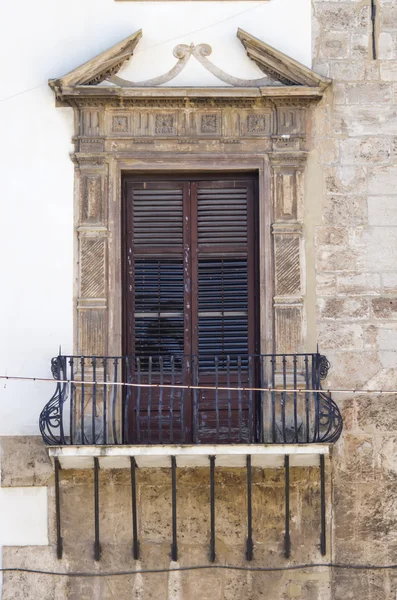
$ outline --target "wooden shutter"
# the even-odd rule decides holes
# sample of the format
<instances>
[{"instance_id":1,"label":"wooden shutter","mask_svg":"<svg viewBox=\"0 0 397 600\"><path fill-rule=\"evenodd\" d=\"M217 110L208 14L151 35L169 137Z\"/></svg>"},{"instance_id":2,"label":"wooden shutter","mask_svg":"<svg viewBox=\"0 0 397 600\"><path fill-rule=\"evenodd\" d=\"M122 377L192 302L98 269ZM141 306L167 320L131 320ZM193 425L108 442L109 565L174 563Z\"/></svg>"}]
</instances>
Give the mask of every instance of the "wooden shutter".
<instances>
[{"instance_id":1,"label":"wooden shutter","mask_svg":"<svg viewBox=\"0 0 397 600\"><path fill-rule=\"evenodd\" d=\"M197 243L193 263L196 267L197 279L197 336L196 347L199 355L246 355L254 352L254 340L250 341L249 324L250 301L249 280L253 273L254 252L250 253L250 236L253 240L253 199L252 180L244 181L198 182L192 185L192 209L197 213Z\"/></svg>"},{"instance_id":2,"label":"wooden shutter","mask_svg":"<svg viewBox=\"0 0 397 600\"><path fill-rule=\"evenodd\" d=\"M193 391L182 388L134 388L130 414L129 440L141 442L212 442L216 439L252 441L253 405L246 395L237 395L224 390L214 391L212 386L246 385L250 382L247 355L255 353L255 237L253 179L237 178L219 181L207 180L137 181L132 178L126 181L125 292L125 353L140 357L138 366L133 362L134 378L141 383L191 384L204 386ZM171 362L171 355L178 357Z\"/></svg>"},{"instance_id":3,"label":"wooden shutter","mask_svg":"<svg viewBox=\"0 0 397 600\"><path fill-rule=\"evenodd\" d=\"M141 356L154 356L184 353L184 235L184 210L186 184L179 182L127 182L127 215L129 233L127 237L127 264L130 298L128 305L129 334L128 353Z\"/></svg>"}]
</instances>

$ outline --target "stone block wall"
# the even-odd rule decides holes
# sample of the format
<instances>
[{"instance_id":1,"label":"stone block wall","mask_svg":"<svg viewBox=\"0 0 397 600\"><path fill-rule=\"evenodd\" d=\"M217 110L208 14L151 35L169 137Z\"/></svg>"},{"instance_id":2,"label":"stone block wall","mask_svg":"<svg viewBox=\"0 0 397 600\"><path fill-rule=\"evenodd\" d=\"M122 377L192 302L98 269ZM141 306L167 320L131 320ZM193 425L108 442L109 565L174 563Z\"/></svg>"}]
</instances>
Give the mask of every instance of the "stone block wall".
<instances>
[{"instance_id":1,"label":"stone block wall","mask_svg":"<svg viewBox=\"0 0 397 600\"><path fill-rule=\"evenodd\" d=\"M15 566L50 571L106 572L139 569L163 569L209 564L210 512L209 468L177 469L178 563L172 563L170 556L171 532L171 469L141 469L137 471L138 519L141 559L136 562L132 556L131 485L128 470L100 470L100 537L102 554L100 562L94 562L94 492L93 469L61 471L61 508L64 555L59 562L56 557L56 535L54 473L40 438L1 438L2 487L48 485L49 527L49 546L3 547L3 567ZM215 475L216 521L216 565L228 564L243 567L273 567L322 561L320 550L320 485L318 468L292 468L290 479L291 542L292 550L290 561L284 558L284 526L285 502L283 469L252 469L252 492L254 559L250 564L244 559L247 528L246 474L244 469L218 468ZM170 600L267 600L271 598L275 600L330 600L330 572L325 568L268 573L225 570L194 570L177 573L151 574L136 576L77 578L21 573L8 573L4 576L2 600ZM327 494L328 550L331 546L330 463L327 463Z\"/></svg>"},{"instance_id":2,"label":"stone block wall","mask_svg":"<svg viewBox=\"0 0 397 600\"><path fill-rule=\"evenodd\" d=\"M333 365L326 385L332 388L396 389L397 381L397 87L397 3L393 0L377 0L376 40L378 60L372 58L370 2L313 0L313 47L314 69L335 79L332 88L314 113L312 148L322 176L322 188L318 187L321 218L317 220L315 243L318 342ZM333 395L343 410L345 422L344 436L335 446L333 457L333 558L334 562L384 564L397 562L396 433L397 395ZM397 581L393 571L334 571L331 594L332 599L395 600L397 591Z\"/></svg>"}]
</instances>

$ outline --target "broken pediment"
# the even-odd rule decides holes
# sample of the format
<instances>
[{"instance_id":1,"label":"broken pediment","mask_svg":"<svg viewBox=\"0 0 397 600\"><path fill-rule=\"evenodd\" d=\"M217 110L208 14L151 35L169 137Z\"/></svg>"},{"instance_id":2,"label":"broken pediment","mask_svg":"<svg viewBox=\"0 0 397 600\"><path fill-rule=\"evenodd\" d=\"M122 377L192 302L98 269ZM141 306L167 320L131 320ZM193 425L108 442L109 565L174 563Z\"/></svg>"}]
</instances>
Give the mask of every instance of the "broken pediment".
<instances>
[{"instance_id":1,"label":"broken pediment","mask_svg":"<svg viewBox=\"0 0 397 600\"><path fill-rule=\"evenodd\" d=\"M162 96L178 94L188 96L217 96L221 95L230 96L246 95L257 96L293 96L320 97L331 81L239 28L236 35L245 48L247 55L263 72L264 76L256 79L247 79L239 78L220 69L208 58L213 51L208 44L180 44L175 47L173 53L177 60L174 66L167 72L150 79L136 82L121 77L117 74L132 56L142 34L140 30L59 79L50 80L49 84L55 92L58 100L62 101L77 97L87 96L106 97ZM192 58L197 61L209 72L216 77L224 88L195 86L188 88L164 87L178 75Z\"/></svg>"},{"instance_id":2,"label":"broken pediment","mask_svg":"<svg viewBox=\"0 0 397 600\"><path fill-rule=\"evenodd\" d=\"M246 50L248 57L253 60L266 75L288 86L295 85L299 85L311 87L317 87L323 90L331 83L331 80L316 73L312 70L281 52L263 42L241 29L238 29L237 36L244 46Z\"/></svg>"},{"instance_id":3,"label":"broken pediment","mask_svg":"<svg viewBox=\"0 0 397 600\"><path fill-rule=\"evenodd\" d=\"M118 72L127 61L132 57L134 50L142 36L142 30L139 30L133 34L75 69L61 78L49 81L51 88L73 87L81 85L95 85L107 79L113 74Z\"/></svg>"}]
</instances>

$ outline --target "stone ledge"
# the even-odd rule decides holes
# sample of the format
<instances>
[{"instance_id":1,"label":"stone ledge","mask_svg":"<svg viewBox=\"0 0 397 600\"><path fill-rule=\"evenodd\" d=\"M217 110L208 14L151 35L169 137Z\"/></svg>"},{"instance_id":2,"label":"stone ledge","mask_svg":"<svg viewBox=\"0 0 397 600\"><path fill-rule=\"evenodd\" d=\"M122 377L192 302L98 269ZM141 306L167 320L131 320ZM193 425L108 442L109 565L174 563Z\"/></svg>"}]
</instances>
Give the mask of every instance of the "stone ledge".
<instances>
[{"instance_id":1,"label":"stone ledge","mask_svg":"<svg viewBox=\"0 0 397 600\"><path fill-rule=\"evenodd\" d=\"M48 453L53 463L55 458L59 459L61 468L68 469L91 469L94 465L94 458L98 458L100 467L106 469L130 468L130 458L134 457L138 468L171 468L171 456L176 456L177 467L204 467L209 466L209 456L216 456L216 466L223 467L244 467L246 463L246 457L250 454L253 467L268 468L283 468L285 455L290 456L290 467L303 467L319 466L319 455L330 455L330 444L293 444L251 445L223 444L221 445L192 445L188 446L172 445L140 446L53 446L48 448Z\"/></svg>"}]
</instances>

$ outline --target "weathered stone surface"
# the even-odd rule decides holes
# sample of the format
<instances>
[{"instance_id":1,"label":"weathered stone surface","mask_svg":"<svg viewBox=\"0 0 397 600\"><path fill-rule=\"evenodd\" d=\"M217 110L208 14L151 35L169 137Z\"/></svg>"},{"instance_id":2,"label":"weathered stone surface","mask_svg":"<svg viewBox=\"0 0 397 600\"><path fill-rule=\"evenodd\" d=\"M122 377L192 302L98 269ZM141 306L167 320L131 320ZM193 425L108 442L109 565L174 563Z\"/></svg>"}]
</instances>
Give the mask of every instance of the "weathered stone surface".
<instances>
[{"instance_id":1,"label":"weathered stone surface","mask_svg":"<svg viewBox=\"0 0 397 600\"><path fill-rule=\"evenodd\" d=\"M382 62L380 65L380 75L382 80L385 81L397 81L397 61L395 60L391 60L386 62Z\"/></svg>"},{"instance_id":2,"label":"weathered stone surface","mask_svg":"<svg viewBox=\"0 0 397 600\"><path fill-rule=\"evenodd\" d=\"M347 3L339 3L317 2L315 6L315 13L316 17L321 23L325 31L330 31L335 32L347 30L348 31L354 30L357 34L361 29L365 33L369 23L369 11L368 7L358 7L353 4Z\"/></svg>"},{"instance_id":3,"label":"weathered stone surface","mask_svg":"<svg viewBox=\"0 0 397 600\"><path fill-rule=\"evenodd\" d=\"M322 58L332 58L343 59L348 58L349 52L349 41L350 37L348 32L326 32L320 41L320 49L319 56Z\"/></svg>"},{"instance_id":4,"label":"weathered stone surface","mask_svg":"<svg viewBox=\"0 0 397 600\"><path fill-rule=\"evenodd\" d=\"M387 196L368 196L368 223L372 226L397 226L397 205L396 196L391 195Z\"/></svg>"},{"instance_id":5,"label":"weathered stone surface","mask_svg":"<svg viewBox=\"0 0 397 600\"><path fill-rule=\"evenodd\" d=\"M369 315L369 304L367 299L351 296L347 298L333 298L319 299L319 308L321 317L327 319L336 319L340 320L347 319L351 321L366 319Z\"/></svg>"},{"instance_id":6,"label":"weathered stone surface","mask_svg":"<svg viewBox=\"0 0 397 600\"><path fill-rule=\"evenodd\" d=\"M328 193L337 194L349 194L353 193L358 194L366 192L367 188L367 173L365 167L327 167L324 171L326 186Z\"/></svg>"},{"instance_id":7,"label":"weathered stone surface","mask_svg":"<svg viewBox=\"0 0 397 600\"><path fill-rule=\"evenodd\" d=\"M334 324L324 321L320 321L318 328L322 343L322 347L331 348L329 349L357 350L362 348L364 343L364 331L362 325L355 323L356 324L345 323L341 324L336 328Z\"/></svg>"},{"instance_id":8,"label":"weathered stone surface","mask_svg":"<svg viewBox=\"0 0 397 600\"><path fill-rule=\"evenodd\" d=\"M46 485L53 476L53 469L41 436L23 436L9 437L5 436L0 438L1 466L1 484L3 487L36 486Z\"/></svg>"},{"instance_id":9,"label":"weathered stone surface","mask_svg":"<svg viewBox=\"0 0 397 600\"><path fill-rule=\"evenodd\" d=\"M364 196L348 195L340 196L332 194L327 194L324 201L324 211L323 216L324 220L327 224L342 225L360 225L367 222L367 198Z\"/></svg>"},{"instance_id":10,"label":"weathered stone surface","mask_svg":"<svg viewBox=\"0 0 397 600\"><path fill-rule=\"evenodd\" d=\"M393 321L397 319L397 298L386 297L384 298L375 298L371 301L373 314L376 319L389 320L393 320Z\"/></svg>"},{"instance_id":11,"label":"weathered stone surface","mask_svg":"<svg viewBox=\"0 0 397 600\"><path fill-rule=\"evenodd\" d=\"M394 271L397 259L397 228L393 227L372 227L364 232L364 241L367 248L367 256L368 270L379 273L381 271Z\"/></svg>"},{"instance_id":12,"label":"weathered stone surface","mask_svg":"<svg viewBox=\"0 0 397 600\"><path fill-rule=\"evenodd\" d=\"M376 273L360 273L356 274L337 274L337 290L339 294L364 295L368 295L379 294L381 289L380 282L380 276Z\"/></svg>"},{"instance_id":13,"label":"weathered stone surface","mask_svg":"<svg viewBox=\"0 0 397 600\"><path fill-rule=\"evenodd\" d=\"M386 292L394 292L397 288L397 272L394 273L392 272L388 273L384 273L382 274L382 278L383 290Z\"/></svg>"},{"instance_id":14,"label":"weathered stone surface","mask_svg":"<svg viewBox=\"0 0 397 600\"><path fill-rule=\"evenodd\" d=\"M364 136L366 137L354 138L349 138L340 142L341 158L342 164L351 165L364 164L385 163L390 160L391 152L391 146L390 139L381 137L374 137Z\"/></svg>"},{"instance_id":15,"label":"weathered stone surface","mask_svg":"<svg viewBox=\"0 0 397 600\"><path fill-rule=\"evenodd\" d=\"M367 83L351 84L346 87L346 104L363 104L384 103L388 104L392 102L392 88L390 84L380 83Z\"/></svg>"}]
</instances>

